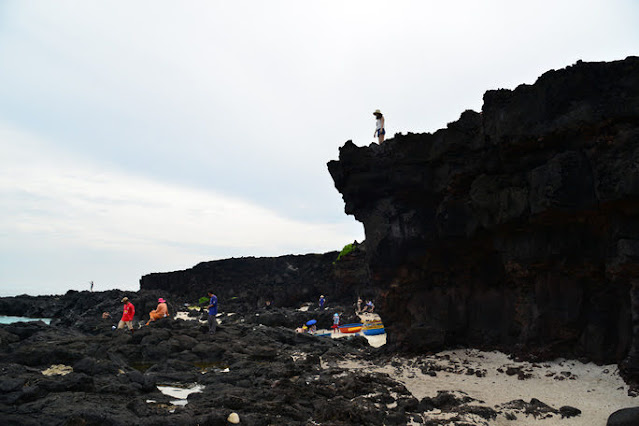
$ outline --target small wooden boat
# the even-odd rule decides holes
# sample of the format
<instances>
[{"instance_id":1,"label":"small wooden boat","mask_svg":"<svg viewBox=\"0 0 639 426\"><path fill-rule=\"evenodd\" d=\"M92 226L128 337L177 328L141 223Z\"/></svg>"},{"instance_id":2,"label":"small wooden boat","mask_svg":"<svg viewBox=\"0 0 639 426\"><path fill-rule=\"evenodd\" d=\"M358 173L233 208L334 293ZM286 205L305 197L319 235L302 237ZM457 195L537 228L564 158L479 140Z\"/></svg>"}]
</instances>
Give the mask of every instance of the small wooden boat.
<instances>
[{"instance_id":1,"label":"small wooden boat","mask_svg":"<svg viewBox=\"0 0 639 426\"><path fill-rule=\"evenodd\" d=\"M364 326L360 323L356 324L348 324L340 326L339 327L340 332L343 333L356 333L361 331L363 327Z\"/></svg>"},{"instance_id":2,"label":"small wooden boat","mask_svg":"<svg viewBox=\"0 0 639 426\"><path fill-rule=\"evenodd\" d=\"M381 328L367 329L363 331L363 334L369 336L385 334L385 330L383 327Z\"/></svg>"},{"instance_id":3,"label":"small wooden boat","mask_svg":"<svg viewBox=\"0 0 639 426\"><path fill-rule=\"evenodd\" d=\"M364 330L373 329L384 328L384 327L383 323L379 322L381 323L369 324L364 324L363 327Z\"/></svg>"}]
</instances>

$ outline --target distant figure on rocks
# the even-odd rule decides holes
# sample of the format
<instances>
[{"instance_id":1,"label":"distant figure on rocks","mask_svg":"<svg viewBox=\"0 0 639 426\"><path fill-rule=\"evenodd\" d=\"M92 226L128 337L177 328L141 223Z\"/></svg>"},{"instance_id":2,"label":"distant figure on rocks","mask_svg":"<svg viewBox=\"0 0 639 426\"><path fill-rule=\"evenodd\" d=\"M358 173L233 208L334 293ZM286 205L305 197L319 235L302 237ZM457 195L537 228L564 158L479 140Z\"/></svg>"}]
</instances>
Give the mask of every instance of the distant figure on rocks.
<instances>
[{"instance_id":1,"label":"distant figure on rocks","mask_svg":"<svg viewBox=\"0 0 639 426\"><path fill-rule=\"evenodd\" d=\"M94 282L92 281L90 281L90 291L93 292L94 284Z\"/></svg>"},{"instance_id":2,"label":"distant figure on rocks","mask_svg":"<svg viewBox=\"0 0 639 426\"><path fill-rule=\"evenodd\" d=\"M379 109L377 109L373 114L375 115L376 119L376 129L374 135L378 137L379 144L383 143L384 142L385 130L385 121L383 115Z\"/></svg>"},{"instance_id":3,"label":"distant figure on rocks","mask_svg":"<svg viewBox=\"0 0 639 426\"><path fill-rule=\"evenodd\" d=\"M319 301L319 306L320 310L324 309L324 306L326 301L324 295L321 295Z\"/></svg>"},{"instance_id":4,"label":"distant figure on rocks","mask_svg":"<svg viewBox=\"0 0 639 426\"><path fill-rule=\"evenodd\" d=\"M123 314L121 319L118 324L118 329L122 329L126 325L133 334L133 319L135 312L135 308L133 304L129 301L128 297L124 297L120 302L124 303L123 310Z\"/></svg>"},{"instance_id":5,"label":"distant figure on rocks","mask_svg":"<svg viewBox=\"0 0 639 426\"><path fill-rule=\"evenodd\" d=\"M208 311L209 334L215 334L216 330L217 322L216 317L218 310L218 298L214 295L212 291L208 291L208 297L210 298L209 303L207 307Z\"/></svg>"},{"instance_id":6,"label":"distant figure on rocks","mask_svg":"<svg viewBox=\"0 0 639 426\"><path fill-rule=\"evenodd\" d=\"M362 310L361 304L363 303L362 299L358 295L357 306L357 312L355 313L360 313Z\"/></svg>"},{"instance_id":7,"label":"distant figure on rocks","mask_svg":"<svg viewBox=\"0 0 639 426\"><path fill-rule=\"evenodd\" d=\"M155 321L161 318L168 317L168 308L165 299L161 298L158 299L158 304L155 310L152 310L149 314L150 318L146 325L149 325L150 322Z\"/></svg>"}]
</instances>

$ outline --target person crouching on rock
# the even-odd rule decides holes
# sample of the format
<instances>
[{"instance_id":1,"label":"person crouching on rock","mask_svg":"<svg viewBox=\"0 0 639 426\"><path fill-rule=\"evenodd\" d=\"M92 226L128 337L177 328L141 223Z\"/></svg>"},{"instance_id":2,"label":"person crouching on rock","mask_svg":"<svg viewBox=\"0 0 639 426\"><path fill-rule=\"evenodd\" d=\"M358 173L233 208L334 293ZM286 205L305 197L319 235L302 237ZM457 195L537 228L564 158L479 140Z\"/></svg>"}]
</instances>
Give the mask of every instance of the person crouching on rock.
<instances>
[{"instance_id":1,"label":"person crouching on rock","mask_svg":"<svg viewBox=\"0 0 639 426\"><path fill-rule=\"evenodd\" d=\"M150 318L146 325L149 325L150 322L155 321L161 318L168 317L168 308L166 302L163 298L159 298L158 300L158 304L155 310L152 310L149 314Z\"/></svg>"},{"instance_id":2,"label":"person crouching on rock","mask_svg":"<svg viewBox=\"0 0 639 426\"><path fill-rule=\"evenodd\" d=\"M208 316L209 334L215 334L216 330L217 322L216 317L218 310L218 300L216 296L210 290L207 295L210 299L208 307L207 305L208 312Z\"/></svg>"},{"instance_id":3,"label":"person crouching on rock","mask_svg":"<svg viewBox=\"0 0 639 426\"><path fill-rule=\"evenodd\" d=\"M123 310L123 314L121 320L120 320L117 328L122 329L126 325L133 334L133 319L135 312L135 308L133 304L129 301L128 297L124 297L120 302L124 303Z\"/></svg>"},{"instance_id":4,"label":"person crouching on rock","mask_svg":"<svg viewBox=\"0 0 639 426\"><path fill-rule=\"evenodd\" d=\"M362 310L362 312L368 312L372 313L374 311L374 307L375 307L372 301L373 300L368 300Z\"/></svg>"}]
</instances>

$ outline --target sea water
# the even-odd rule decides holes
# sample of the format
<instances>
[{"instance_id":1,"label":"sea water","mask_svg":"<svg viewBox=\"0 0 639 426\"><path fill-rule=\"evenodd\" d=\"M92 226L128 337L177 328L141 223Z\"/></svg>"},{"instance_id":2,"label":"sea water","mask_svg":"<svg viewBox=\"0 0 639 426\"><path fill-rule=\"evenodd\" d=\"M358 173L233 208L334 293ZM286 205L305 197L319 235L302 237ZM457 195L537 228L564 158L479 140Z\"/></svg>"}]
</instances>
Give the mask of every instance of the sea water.
<instances>
[{"instance_id":1,"label":"sea water","mask_svg":"<svg viewBox=\"0 0 639 426\"><path fill-rule=\"evenodd\" d=\"M50 318L30 318L24 317L8 316L4 316L0 315L0 324L11 324L17 322L40 321L42 321L46 323L46 324L50 324L51 320Z\"/></svg>"}]
</instances>

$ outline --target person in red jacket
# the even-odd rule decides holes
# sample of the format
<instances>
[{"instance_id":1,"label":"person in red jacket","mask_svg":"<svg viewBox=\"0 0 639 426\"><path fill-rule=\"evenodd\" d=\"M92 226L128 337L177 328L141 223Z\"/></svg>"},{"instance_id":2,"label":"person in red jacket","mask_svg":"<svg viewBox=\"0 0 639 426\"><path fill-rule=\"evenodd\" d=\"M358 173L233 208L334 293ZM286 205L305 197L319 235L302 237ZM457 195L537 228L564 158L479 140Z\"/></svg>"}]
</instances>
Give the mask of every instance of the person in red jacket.
<instances>
[{"instance_id":1,"label":"person in red jacket","mask_svg":"<svg viewBox=\"0 0 639 426\"><path fill-rule=\"evenodd\" d=\"M124 297L121 301L124 304L122 317L118 325L118 329L122 329L126 325L133 334L133 319L135 312L135 308L133 304L129 301L128 297Z\"/></svg>"}]
</instances>

